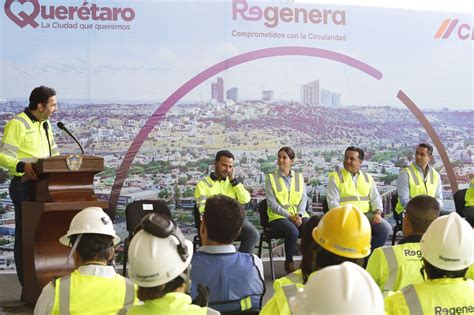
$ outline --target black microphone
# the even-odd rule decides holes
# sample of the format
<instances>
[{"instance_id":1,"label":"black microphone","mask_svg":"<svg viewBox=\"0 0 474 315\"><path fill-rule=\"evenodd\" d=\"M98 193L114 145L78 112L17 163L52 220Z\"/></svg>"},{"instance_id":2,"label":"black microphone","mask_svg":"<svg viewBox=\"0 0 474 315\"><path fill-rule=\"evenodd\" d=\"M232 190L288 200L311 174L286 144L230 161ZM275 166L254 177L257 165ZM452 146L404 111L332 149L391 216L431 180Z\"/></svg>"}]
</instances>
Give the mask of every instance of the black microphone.
<instances>
[{"instance_id":1,"label":"black microphone","mask_svg":"<svg viewBox=\"0 0 474 315\"><path fill-rule=\"evenodd\" d=\"M81 145L78 141L72 134L65 126L64 123L60 122L58 122L57 125L57 127L64 131L77 143L81 150L82 154L84 154L84 151Z\"/></svg>"},{"instance_id":2,"label":"black microphone","mask_svg":"<svg viewBox=\"0 0 474 315\"><path fill-rule=\"evenodd\" d=\"M44 122L43 125L43 127L45 131L48 143L49 153L50 158L52 155L51 150L51 146L49 136L48 129L49 127L47 122Z\"/></svg>"}]
</instances>

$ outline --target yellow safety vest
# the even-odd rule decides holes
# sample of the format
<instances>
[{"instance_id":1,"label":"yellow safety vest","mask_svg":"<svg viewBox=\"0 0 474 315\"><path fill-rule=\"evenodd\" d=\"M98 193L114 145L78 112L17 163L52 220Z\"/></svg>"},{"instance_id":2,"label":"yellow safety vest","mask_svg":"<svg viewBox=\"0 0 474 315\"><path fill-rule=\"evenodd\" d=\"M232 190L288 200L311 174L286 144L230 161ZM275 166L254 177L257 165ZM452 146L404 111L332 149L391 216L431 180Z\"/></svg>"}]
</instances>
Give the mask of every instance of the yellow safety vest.
<instances>
[{"instance_id":1,"label":"yellow safety vest","mask_svg":"<svg viewBox=\"0 0 474 315\"><path fill-rule=\"evenodd\" d=\"M386 295L391 291L397 291L411 284L424 281L419 269L422 267L422 257L420 249L420 243L415 242L413 243L408 243L391 246L386 246L375 249L369 259L366 269L372 276L384 295Z\"/></svg>"},{"instance_id":2,"label":"yellow safety vest","mask_svg":"<svg viewBox=\"0 0 474 315\"><path fill-rule=\"evenodd\" d=\"M474 178L472 178L469 187L466 192L465 199L465 206L468 207L473 207L474 205Z\"/></svg>"},{"instance_id":3,"label":"yellow safety vest","mask_svg":"<svg viewBox=\"0 0 474 315\"><path fill-rule=\"evenodd\" d=\"M300 173L294 172L291 178L290 187L289 192L284 181L282 177L278 171L267 174L267 180L269 180L273 191L276 198L279 204L287 211L292 215L296 215L298 211L298 207L301 201L304 189L304 184L303 177ZM279 215L272 211L273 210L268 206L267 211L270 222L277 219L286 218L283 216Z\"/></svg>"},{"instance_id":4,"label":"yellow safety vest","mask_svg":"<svg viewBox=\"0 0 474 315\"><path fill-rule=\"evenodd\" d=\"M289 285L302 284L303 284L302 270L301 269L297 269L297 270L291 273L286 276L276 279L273 284L274 291L283 286Z\"/></svg>"},{"instance_id":5,"label":"yellow safety vest","mask_svg":"<svg viewBox=\"0 0 474 315\"><path fill-rule=\"evenodd\" d=\"M260 315L272 315L276 314L283 315L291 315L292 312L288 303L288 300L292 297L296 296L298 289L305 287L303 284L295 284L293 285L289 285L283 286L275 290L274 294L270 300L266 303L260 313Z\"/></svg>"},{"instance_id":6,"label":"yellow safety vest","mask_svg":"<svg viewBox=\"0 0 474 315\"><path fill-rule=\"evenodd\" d=\"M371 176L365 172L359 171L359 175L357 181L357 188L353 181L352 176L348 171L344 169L329 174L329 177L333 177L336 185L339 191L340 199L339 204L342 205L349 204L353 204L359 207L364 214L370 210L370 199L369 197L370 191L374 182Z\"/></svg>"},{"instance_id":7,"label":"yellow safety vest","mask_svg":"<svg viewBox=\"0 0 474 315\"><path fill-rule=\"evenodd\" d=\"M409 165L411 166L406 167L403 171L407 172L409 179L409 197L410 199L416 196L421 195L428 195L435 198L440 177L438 172L432 167L429 167L427 178L425 183L423 175L417 168L414 164ZM396 208L397 214L404 211L399 199Z\"/></svg>"},{"instance_id":8,"label":"yellow safety vest","mask_svg":"<svg viewBox=\"0 0 474 315\"><path fill-rule=\"evenodd\" d=\"M248 203L251 199L250 194L241 183L234 186L233 187L228 177L224 180L218 180L214 181L210 176L207 176L199 182L196 187L194 195L196 199L196 204L198 208L200 213L204 213L205 204L207 199L215 195L220 194L224 195L237 200L242 204Z\"/></svg>"},{"instance_id":9,"label":"yellow safety vest","mask_svg":"<svg viewBox=\"0 0 474 315\"><path fill-rule=\"evenodd\" d=\"M474 281L460 278L441 278L410 285L398 292L386 298L385 299L385 310L387 314L401 314L405 315L412 314L469 314L474 313Z\"/></svg>"},{"instance_id":10,"label":"yellow safety vest","mask_svg":"<svg viewBox=\"0 0 474 315\"><path fill-rule=\"evenodd\" d=\"M38 159L49 157L49 148L47 139L43 124L48 124L48 132L52 156L59 155L58 149L54 139L51 127L49 120L41 122L37 121L33 122L24 111L10 120L6 125L4 129L4 133L0 150L0 165L8 169L11 175L16 176L21 176L24 174L16 172L16 167L19 161L27 163L35 163Z\"/></svg>"},{"instance_id":11,"label":"yellow safety vest","mask_svg":"<svg viewBox=\"0 0 474 315\"><path fill-rule=\"evenodd\" d=\"M133 306L135 302L136 290L132 282L128 279L117 274L112 278L99 277L91 275L83 275L77 270L67 276L55 280L55 298L52 313L60 315L69 314L117 314L120 310L129 308Z\"/></svg>"},{"instance_id":12,"label":"yellow safety vest","mask_svg":"<svg viewBox=\"0 0 474 315\"><path fill-rule=\"evenodd\" d=\"M145 301L143 305L139 305L135 306L128 311L127 315L167 314L168 315L179 315L183 314L196 315L217 314L217 311L210 308L197 306L193 304L190 296L183 293L171 292L158 299Z\"/></svg>"}]
</instances>

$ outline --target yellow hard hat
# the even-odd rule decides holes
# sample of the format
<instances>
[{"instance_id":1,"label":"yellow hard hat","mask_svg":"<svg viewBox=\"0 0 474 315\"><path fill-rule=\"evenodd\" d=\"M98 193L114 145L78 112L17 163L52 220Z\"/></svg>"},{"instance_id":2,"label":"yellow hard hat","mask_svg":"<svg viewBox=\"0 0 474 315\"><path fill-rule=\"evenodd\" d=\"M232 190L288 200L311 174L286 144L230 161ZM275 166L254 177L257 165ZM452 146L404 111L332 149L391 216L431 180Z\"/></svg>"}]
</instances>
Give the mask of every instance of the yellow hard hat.
<instances>
[{"instance_id":1,"label":"yellow hard hat","mask_svg":"<svg viewBox=\"0 0 474 315\"><path fill-rule=\"evenodd\" d=\"M334 208L328 211L322 218L317 227L314 228L312 234L314 240L323 248L339 256L350 258L362 258L370 255L371 231L370 222L357 206L350 204Z\"/></svg>"}]
</instances>

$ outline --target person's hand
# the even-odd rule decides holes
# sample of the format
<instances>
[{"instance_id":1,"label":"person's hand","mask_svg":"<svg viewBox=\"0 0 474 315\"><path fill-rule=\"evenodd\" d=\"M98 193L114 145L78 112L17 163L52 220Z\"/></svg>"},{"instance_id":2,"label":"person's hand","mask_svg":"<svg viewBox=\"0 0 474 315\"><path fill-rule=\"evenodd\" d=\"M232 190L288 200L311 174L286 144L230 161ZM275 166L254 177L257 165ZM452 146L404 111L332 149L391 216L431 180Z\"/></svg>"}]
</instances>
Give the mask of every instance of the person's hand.
<instances>
[{"instance_id":1,"label":"person's hand","mask_svg":"<svg viewBox=\"0 0 474 315\"><path fill-rule=\"evenodd\" d=\"M234 177L234 169L233 166L228 176L230 182L231 181L232 181Z\"/></svg>"},{"instance_id":2,"label":"person's hand","mask_svg":"<svg viewBox=\"0 0 474 315\"><path fill-rule=\"evenodd\" d=\"M374 215L373 219L373 223L376 224L378 224L382 222L382 216L380 212L376 212Z\"/></svg>"},{"instance_id":3,"label":"person's hand","mask_svg":"<svg viewBox=\"0 0 474 315\"><path fill-rule=\"evenodd\" d=\"M296 220L295 225L298 227L300 227L302 223L302 218L298 216L296 216Z\"/></svg>"},{"instance_id":4,"label":"person's hand","mask_svg":"<svg viewBox=\"0 0 474 315\"><path fill-rule=\"evenodd\" d=\"M207 307L209 303L209 300L210 290L206 285L206 287L199 283L197 287L197 290L198 294L194 300L191 303L202 307Z\"/></svg>"},{"instance_id":5,"label":"person's hand","mask_svg":"<svg viewBox=\"0 0 474 315\"><path fill-rule=\"evenodd\" d=\"M25 163L24 170L24 175L22 176L26 176L25 180L37 180L37 177L35 171L34 171L32 163Z\"/></svg>"}]
</instances>

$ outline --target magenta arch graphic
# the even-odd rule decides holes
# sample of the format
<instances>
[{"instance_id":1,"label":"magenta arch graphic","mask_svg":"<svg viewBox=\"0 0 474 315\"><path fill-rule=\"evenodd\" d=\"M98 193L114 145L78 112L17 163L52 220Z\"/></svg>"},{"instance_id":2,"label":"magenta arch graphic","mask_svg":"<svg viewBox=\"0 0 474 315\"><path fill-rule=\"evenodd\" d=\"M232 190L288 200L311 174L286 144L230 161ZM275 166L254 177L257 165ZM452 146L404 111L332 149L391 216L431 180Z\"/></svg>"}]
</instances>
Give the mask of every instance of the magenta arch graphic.
<instances>
[{"instance_id":1,"label":"magenta arch graphic","mask_svg":"<svg viewBox=\"0 0 474 315\"><path fill-rule=\"evenodd\" d=\"M378 80L382 78L382 73L373 67L361 61L346 55L332 51L323 49L297 46L285 46L262 49L241 54L230 58L220 62L203 71L192 78L180 87L167 98L146 122L133 141L128 150L117 172L109 200L108 211L110 215L115 216L115 212L122 187L132 163L141 146L158 122L164 119L166 113L184 96L197 86L206 80L225 70L241 64L255 60L272 57L283 56L305 56L322 58L342 63L359 70Z\"/></svg>"}]
</instances>

